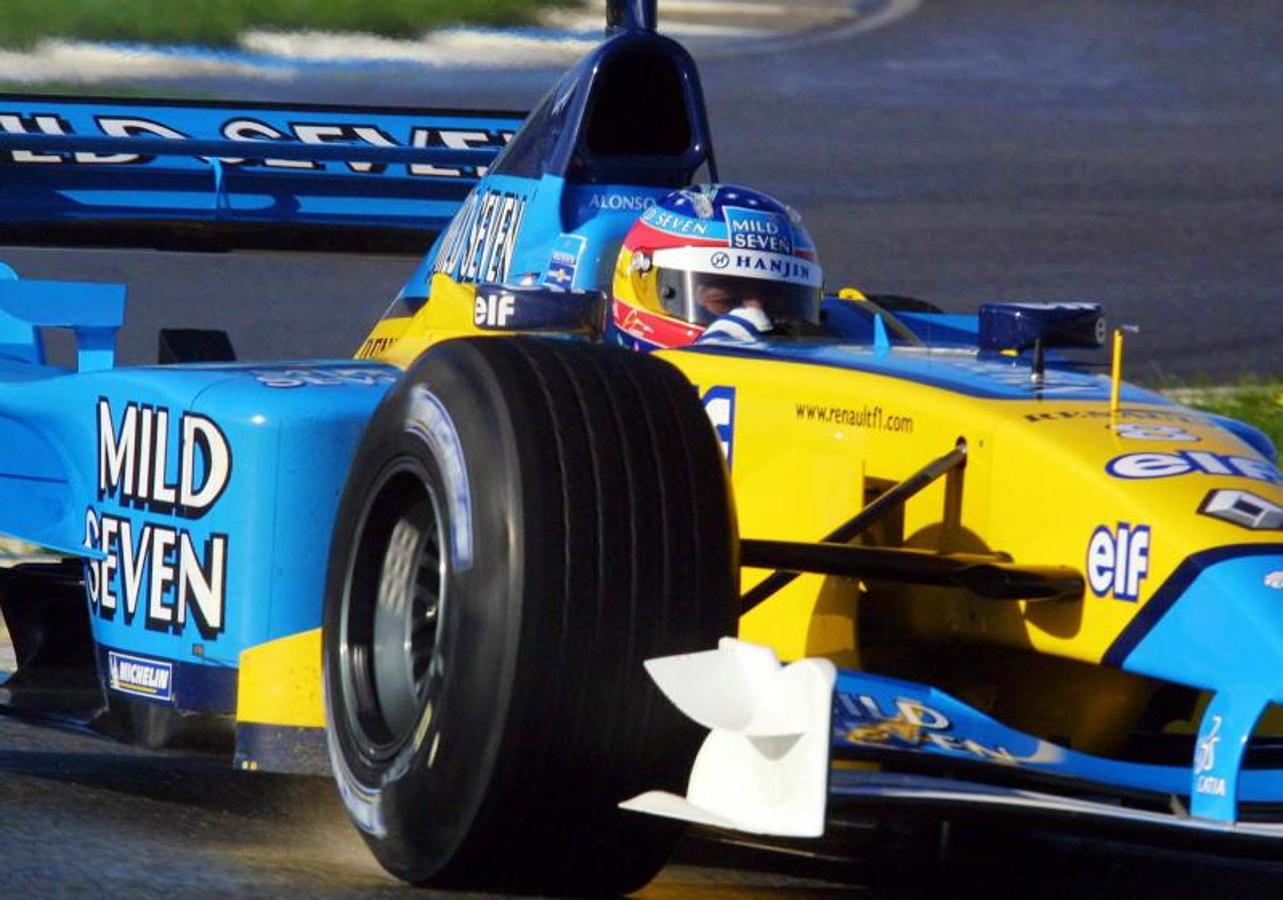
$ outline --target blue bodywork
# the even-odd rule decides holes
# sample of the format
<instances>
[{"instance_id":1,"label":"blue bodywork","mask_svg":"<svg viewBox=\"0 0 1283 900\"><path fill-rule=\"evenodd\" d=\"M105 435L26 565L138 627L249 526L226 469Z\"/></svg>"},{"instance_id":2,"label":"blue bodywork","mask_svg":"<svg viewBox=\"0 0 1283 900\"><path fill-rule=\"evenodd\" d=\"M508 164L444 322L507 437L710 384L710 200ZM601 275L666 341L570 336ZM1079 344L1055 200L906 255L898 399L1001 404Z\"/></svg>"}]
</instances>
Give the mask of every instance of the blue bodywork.
<instances>
[{"instance_id":1,"label":"blue bodywork","mask_svg":"<svg viewBox=\"0 0 1283 900\"><path fill-rule=\"evenodd\" d=\"M78 223L233 223L244 229L254 225L389 228L437 231L448 223L465 196L519 127L524 116L512 113L269 105L12 96L0 94L0 148L22 176L0 178L0 224L10 238L22 238L21 226L45 228Z\"/></svg>"},{"instance_id":2,"label":"blue bodywork","mask_svg":"<svg viewBox=\"0 0 1283 900\"><path fill-rule=\"evenodd\" d=\"M103 686L187 711L226 713L235 709L236 671L244 649L320 627L326 562L335 512L357 441L399 370L379 364L343 361L114 367L114 337L125 318L123 286L24 281L0 266L0 531L84 561L87 603ZM396 299L410 313L425 304L434 272L462 282L536 289L554 324L559 291L572 320L585 308L585 293L609 287L620 241L639 215L669 190L717 175L698 76L687 52L658 34L624 27L566 75L526 120L507 114L177 104L0 97L0 152L9 154L0 188L0 226L82 222L391 227L440 232ZM1072 751L1011 729L935 688L861 672L840 674L832 730L836 750L902 751L1052 775L1100 786L1191 797L1196 816L1234 820L1238 803L1283 800L1283 772L1242 766L1245 742L1266 704L1283 701L1275 674L1258 662L1283 657L1283 638L1272 631L1260 578L1283 570L1278 545L1188 562L1105 660L1107 664L1174 681L1172 659L1194 688L1234 687L1214 696L1204 716L1195 768L1111 761ZM825 306L829 339L742 348L706 345L693 353L770 355L783 361L872 372L986 399L1108 399L1109 379L1050 356L1044 380L1031 384L1029 356L981 356L977 317L906 311L894 335L878 313L830 297ZM47 327L70 328L76 336L78 372L47 365L39 335ZM1260 431L1227 420L1219 422L1273 463L1278 454ZM1167 404L1159 395L1128 386L1124 403ZM1233 628L1233 639L1209 643L1204 633L1216 621ZM1208 648L1198 660L1181 656L1192 645ZM173 673L161 685L147 667Z\"/></svg>"},{"instance_id":3,"label":"blue bodywork","mask_svg":"<svg viewBox=\"0 0 1283 900\"><path fill-rule=\"evenodd\" d=\"M366 423L399 372L383 365L349 361L114 367L115 334L125 320L123 286L22 281L5 266L0 278L0 532L84 561L86 594L103 686L191 712L232 712L240 654L250 647L320 627L329 536L350 461ZM570 72L529 117L500 113L0 96L0 150L7 176L0 180L0 226L7 238L22 239L26 228L88 224L184 226L402 228L439 236L398 297L411 309L425 301L431 271L448 271L461 282L513 283L565 297L569 318L583 319L591 299L582 292L607 282L618 241L637 215L662 194L713 168L702 94L693 62L680 46L655 34L624 27ZM634 152L617 141L613 100L655 90L657 80L667 89L665 115L680 114L680 146L639 118L640 132L671 145ZM41 335L44 328L69 328L77 342L77 372L46 365ZM546 297L541 302L553 324L567 319Z\"/></svg>"},{"instance_id":4,"label":"blue bodywork","mask_svg":"<svg viewBox=\"0 0 1283 900\"><path fill-rule=\"evenodd\" d=\"M235 675L242 649L319 626L329 534L352 452L373 410L398 373L389 367L354 361L112 368L108 346L123 307L123 289L113 286L9 281L0 283L0 320L9 334L36 323L70 326L80 342L81 372L72 373L38 363L38 343L7 342L0 367L0 531L73 556L86 557L85 581L94 641L102 655L121 650L173 664L173 685L163 700L185 710L231 712L235 707ZM39 310L28 300L43 297Z\"/></svg>"},{"instance_id":5,"label":"blue bodywork","mask_svg":"<svg viewBox=\"0 0 1283 900\"><path fill-rule=\"evenodd\" d=\"M1201 797L1191 786L1191 770L1189 765L1160 765L1114 760L1074 751L1008 727L950 695L926 685L850 670L840 671L834 701L833 748L839 755L851 751L910 751L966 763L981 763L1023 769L1082 785L1146 792L1160 795ZM1262 803L1283 801L1283 770L1246 768L1242 773L1237 795L1240 801ZM1193 810L1200 816L1233 820L1232 792L1230 815L1217 815L1215 809ZM1226 771L1237 768L1238 759L1225 760ZM1253 715L1247 729L1256 722Z\"/></svg>"}]
</instances>

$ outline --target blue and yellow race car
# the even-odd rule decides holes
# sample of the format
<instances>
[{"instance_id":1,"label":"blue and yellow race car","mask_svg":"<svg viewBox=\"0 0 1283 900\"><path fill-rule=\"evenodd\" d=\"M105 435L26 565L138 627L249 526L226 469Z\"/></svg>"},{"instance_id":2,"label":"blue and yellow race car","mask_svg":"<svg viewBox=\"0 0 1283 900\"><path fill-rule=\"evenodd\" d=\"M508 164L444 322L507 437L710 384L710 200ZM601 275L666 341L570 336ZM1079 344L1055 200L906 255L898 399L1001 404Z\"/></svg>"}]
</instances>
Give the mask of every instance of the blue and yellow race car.
<instances>
[{"instance_id":1,"label":"blue and yellow race car","mask_svg":"<svg viewBox=\"0 0 1283 900\"><path fill-rule=\"evenodd\" d=\"M102 245L384 249L436 238L353 360L239 362L222 332L165 329L157 366L117 367L114 349L126 302L122 285L26 281L0 266L0 530L57 560L0 569L0 601L20 666L5 686L11 707L76 714L115 736L159 747L220 735L242 769L332 773L354 822L388 871L418 884L549 892L614 893L643 885L663 864L686 823L780 838L816 838L852 804L956 804L1061 813L1173 834L1205 833L1245 841L1282 837L1283 480L1272 443L1252 426L1188 409L1122 381L1122 338L1093 303L989 303L975 315L946 314L921 301L825 289L819 255L796 212L765 193L719 180L698 73L689 54L655 30L654 0L610 3L607 37L525 117L511 113L0 97L0 240ZM51 365L41 339L48 327L75 333L76 366Z\"/></svg>"}]
</instances>

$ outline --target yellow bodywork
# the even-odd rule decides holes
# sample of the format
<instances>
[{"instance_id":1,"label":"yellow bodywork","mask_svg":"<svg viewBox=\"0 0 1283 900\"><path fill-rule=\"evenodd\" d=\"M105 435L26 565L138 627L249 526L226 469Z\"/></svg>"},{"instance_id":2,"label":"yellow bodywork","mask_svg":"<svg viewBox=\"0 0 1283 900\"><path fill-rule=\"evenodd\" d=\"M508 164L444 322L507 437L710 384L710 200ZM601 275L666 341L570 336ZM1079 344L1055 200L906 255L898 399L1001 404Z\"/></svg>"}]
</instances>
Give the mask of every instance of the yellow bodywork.
<instances>
[{"instance_id":1,"label":"yellow bodywork","mask_svg":"<svg viewBox=\"0 0 1283 900\"><path fill-rule=\"evenodd\" d=\"M1168 405L1125 404L1113 418L1101 400L984 400L896 377L768 359L673 351L662 353L703 390L718 384L736 387L733 480L741 537L814 542L844 523L870 500L964 440L968 449L966 466L938 481L905 504L902 520L875 531L870 542L936 551L994 554L1019 564L1087 569L1088 545L1098 527L1153 525L1148 568L1135 601L1086 593L1079 601L1066 603L994 602L957 589L885 584L806 574L741 618L740 637L773 646L782 657L825 656L846 667L897 665L896 674L938 684L941 654L960 652L948 689L1009 722L1088 751L1113 750L1152 694L1153 684L1114 669L1056 664L1055 658L1095 665L1176 567L1190 554L1211 546L1273 542L1277 537L1196 514L1204 498L1214 487L1249 488L1261 496L1283 504L1283 491L1271 484L1204 475L1132 481L1108 477L1104 466L1117 456L1190 446L1119 435L1118 423L1164 423L1190 434L1201 452L1250 456L1247 446L1200 416ZM742 588L748 590L768 573L745 569ZM1006 648L1018 662L1005 667L989 646ZM1043 657L1037 675L1028 660ZM926 355L925 349L893 350Z\"/></svg>"},{"instance_id":2,"label":"yellow bodywork","mask_svg":"<svg viewBox=\"0 0 1283 900\"><path fill-rule=\"evenodd\" d=\"M323 727L325 722L321 670L321 629L317 628L245 649L240 656L236 717L238 722L293 727Z\"/></svg>"},{"instance_id":3,"label":"yellow bodywork","mask_svg":"<svg viewBox=\"0 0 1283 900\"><path fill-rule=\"evenodd\" d=\"M862 539L870 544L988 555L1025 565L1087 568L1088 545L1099 527L1152 526L1147 569L1135 601L1086 591L1080 601L1063 603L994 602L954 589L861 582L806 574L741 618L740 637L774 647L784 660L823 655L846 667L892 662L898 673L930 680L940 654L963 652L975 679L957 679L946 688L1016 725L1059 737L1084 750L1106 751L1143 707L1154 687L1144 679L1109 668L1091 670L1171 573L1191 554L1208 547L1276 541L1270 533L1249 530L1196 513L1212 488L1249 488L1262 497L1283 503L1279 485L1209 474L1127 481L1105 474L1108 462L1124 454L1187 449L1250 457L1248 446L1198 414L1171 405L1125 403L1112 415L1107 399L987 399L900 377L754 356L674 350L658 354L681 369L701 393L721 385L735 388L732 477L741 537L813 542L845 522L872 499L964 440L968 449L966 466L937 481ZM475 289L436 275L430 301L412 316L384 318L356 354L406 367L432 344L451 337L494 333L474 326ZM268 692L250 684L273 658L301 665L294 653L310 646L319 691L319 639L311 632L275 658L270 645L245 652L242 673L243 712L278 722L304 708L283 700L276 714ZM1117 428L1122 423L1158 423L1183 430L1193 443L1145 439L1143 430ZM1002 653L1039 660L1054 677L1030 691L1028 665L1003 668ZM741 588L747 590L769 573L745 569ZM930 358L931 349L907 346L889 352ZM1057 719L1055 706L1073 709Z\"/></svg>"},{"instance_id":4,"label":"yellow bodywork","mask_svg":"<svg viewBox=\"0 0 1283 900\"><path fill-rule=\"evenodd\" d=\"M405 368L434 343L450 337L489 333L477 328L474 323L475 285L457 283L443 274L433 276L431 290L432 302L423 304L414 316L385 318L378 322L355 355L359 359L375 359Z\"/></svg>"},{"instance_id":5,"label":"yellow bodywork","mask_svg":"<svg viewBox=\"0 0 1283 900\"><path fill-rule=\"evenodd\" d=\"M457 283L444 274L435 274L431 282L431 302L423 304L414 315L385 317L377 323L355 354L357 359L378 360L404 369L431 346L445 339L468 336L490 336L511 333L491 328L483 329L475 324L476 302L476 285Z\"/></svg>"}]
</instances>

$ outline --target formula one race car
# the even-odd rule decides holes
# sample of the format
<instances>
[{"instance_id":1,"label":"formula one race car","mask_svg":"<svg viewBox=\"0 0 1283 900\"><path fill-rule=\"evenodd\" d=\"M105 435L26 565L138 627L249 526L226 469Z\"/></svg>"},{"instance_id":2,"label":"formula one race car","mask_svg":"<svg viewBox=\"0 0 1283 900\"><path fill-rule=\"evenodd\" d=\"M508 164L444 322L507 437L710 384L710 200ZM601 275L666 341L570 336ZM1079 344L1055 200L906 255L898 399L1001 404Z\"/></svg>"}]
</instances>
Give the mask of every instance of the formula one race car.
<instances>
[{"instance_id":1,"label":"formula one race car","mask_svg":"<svg viewBox=\"0 0 1283 900\"><path fill-rule=\"evenodd\" d=\"M1082 303L994 303L967 317L896 297L822 293L818 257L796 214L767 196L718 182L698 74L689 54L655 31L654 0L612 4L606 42L568 72L531 114L0 97L0 240L84 244L383 248L439 235L353 361L239 363L221 332L162 331L160 366L116 367L113 340L124 319L122 286L0 279L0 531L65 560L0 570L0 600L20 665L3 687L9 708L73 711L122 738L159 746L226 729L242 769L333 773L351 817L384 867L412 883L598 894L641 886L662 866L685 822L762 835L815 838L852 801L1034 808L1173 832L1276 838L1283 791L1283 489L1274 446L1258 431L1120 382L1121 331L1108 376L1081 355L1110 341L1100 307ZM76 370L46 363L41 329L75 332Z\"/></svg>"}]
</instances>

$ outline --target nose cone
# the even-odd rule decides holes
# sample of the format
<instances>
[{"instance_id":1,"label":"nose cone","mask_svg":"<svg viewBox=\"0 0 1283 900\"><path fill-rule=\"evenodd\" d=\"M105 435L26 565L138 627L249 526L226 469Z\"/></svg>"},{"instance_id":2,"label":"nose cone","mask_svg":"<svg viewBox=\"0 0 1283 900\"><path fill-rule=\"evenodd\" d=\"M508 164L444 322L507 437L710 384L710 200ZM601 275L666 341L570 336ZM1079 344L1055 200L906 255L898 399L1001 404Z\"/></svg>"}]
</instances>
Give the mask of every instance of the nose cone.
<instances>
[{"instance_id":1,"label":"nose cone","mask_svg":"<svg viewBox=\"0 0 1283 900\"><path fill-rule=\"evenodd\" d=\"M1217 691L1233 686L1250 685L1265 689L1274 703L1283 699L1283 544L1244 544L1219 547L1195 554L1185 560L1142 608L1106 654L1105 663L1192 687Z\"/></svg>"},{"instance_id":2,"label":"nose cone","mask_svg":"<svg viewBox=\"0 0 1283 900\"><path fill-rule=\"evenodd\" d=\"M1106 655L1106 661L1127 669L1213 692L1200 724L1190 781L1191 814L1230 823L1238 818L1239 782L1246 745L1266 705L1283 701L1283 545L1258 544L1222 546L1188 557L1148 602Z\"/></svg>"}]
</instances>

